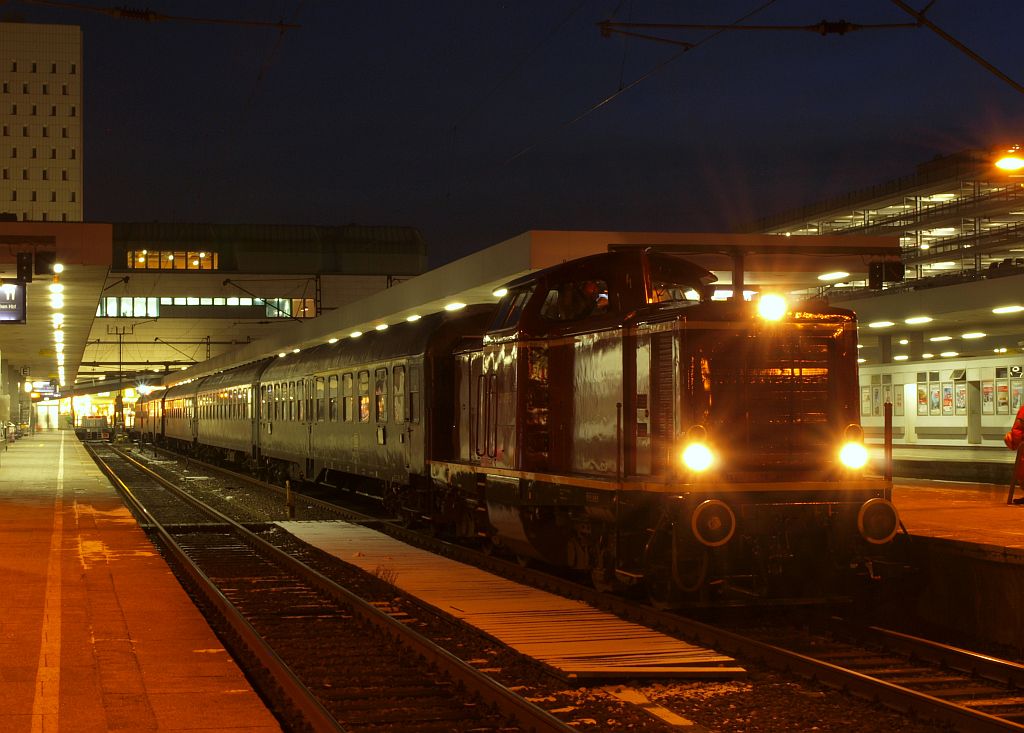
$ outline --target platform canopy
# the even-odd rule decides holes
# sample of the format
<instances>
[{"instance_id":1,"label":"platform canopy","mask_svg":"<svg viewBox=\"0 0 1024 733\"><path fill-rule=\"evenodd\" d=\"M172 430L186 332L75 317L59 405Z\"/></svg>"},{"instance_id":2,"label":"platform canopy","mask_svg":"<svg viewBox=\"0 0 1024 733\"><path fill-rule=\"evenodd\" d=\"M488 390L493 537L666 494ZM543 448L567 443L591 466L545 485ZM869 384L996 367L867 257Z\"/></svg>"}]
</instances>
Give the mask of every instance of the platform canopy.
<instances>
[{"instance_id":1,"label":"platform canopy","mask_svg":"<svg viewBox=\"0 0 1024 733\"><path fill-rule=\"evenodd\" d=\"M165 377L164 385L170 386L274 355L310 348L334 338L340 339L404 321L409 317L437 312L452 303L475 304L496 302L495 289L533 271L589 255L624 248L647 248L676 253L712 270L724 287L733 283L733 266L738 255L743 257L745 287L769 286L776 290L794 291L810 289L822 284L819 275L844 271L851 280L866 280L870 262L900 257L897 237L808 236L794 237L757 234L581 231L531 230L319 317L296 325L288 333L257 341Z\"/></svg>"}]
</instances>

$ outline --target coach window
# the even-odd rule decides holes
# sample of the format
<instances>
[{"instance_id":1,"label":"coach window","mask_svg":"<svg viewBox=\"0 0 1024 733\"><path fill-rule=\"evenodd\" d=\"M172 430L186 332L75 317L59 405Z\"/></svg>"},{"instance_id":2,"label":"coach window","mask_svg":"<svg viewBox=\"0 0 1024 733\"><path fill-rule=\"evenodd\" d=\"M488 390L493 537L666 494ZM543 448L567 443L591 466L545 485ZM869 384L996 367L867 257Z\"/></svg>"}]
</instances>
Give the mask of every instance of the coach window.
<instances>
[{"instance_id":1,"label":"coach window","mask_svg":"<svg viewBox=\"0 0 1024 733\"><path fill-rule=\"evenodd\" d=\"M342 377L343 415L344 422L353 422L354 418L354 382L352 373L345 373Z\"/></svg>"},{"instance_id":2,"label":"coach window","mask_svg":"<svg viewBox=\"0 0 1024 733\"><path fill-rule=\"evenodd\" d=\"M375 385L374 389L375 403L375 418L376 422L387 422L388 417L387 408L388 376L386 367L375 370Z\"/></svg>"},{"instance_id":3,"label":"coach window","mask_svg":"<svg viewBox=\"0 0 1024 733\"><path fill-rule=\"evenodd\" d=\"M306 389L305 380L300 380L296 383L297 389L297 421L302 422L310 418L306 402Z\"/></svg>"},{"instance_id":4,"label":"coach window","mask_svg":"<svg viewBox=\"0 0 1024 733\"><path fill-rule=\"evenodd\" d=\"M323 421L325 417L326 397L326 386L324 377L315 377L315 393L316 409L315 420L319 422Z\"/></svg>"},{"instance_id":5,"label":"coach window","mask_svg":"<svg viewBox=\"0 0 1024 733\"><path fill-rule=\"evenodd\" d=\"M369 374L369 370L363 370L358 373L359 418L359 422L368 423L370 418Z\"/></svg>"},{"instance_id":6,"label":"coach window","mask_svg":"<svg viewBox=\"0 0 1024 733\"><path fill-rule=\"evenodd\" d=\"M405 400L405 366L394 366L393 371L394 419L396 423L400 423L406 419Z\"/></svg>"},{"instance_id":7,"label":"coach window","mask_svg":"<svg viewBox=\"0 0 1024 733\"><path fill-rule=\"evenodd\" d=\"M408 375L409 415L410 422L416 423L420 423L420 409L419 404L420 382L420 369L416 366L410 366Z\"/></svg>"},{"instance_id":8,"label":"coach window","mask_svg":"<svg viewBox=\"0 0 1024 733\"><path fill-rule=\"evenodd\" d=\"M295 383L290 381L287 385L287 393L286 397L287 401L287 414L285 419L289 421L294 421L296 413L295 404Z\"/></svg>"},{"instance_id":9,"label":"coach window","mask_svg":"<svg viewBox=\"0 0 1024 733\"><path fill-rule=\"evenodd\" d=\"M332 422L338 421L338 407L337 403L338 397L338 375L330 375L328 378L327 387L328 419Z\"/></svg>"},{"instance_id":10,"label":"coach window","mask_svg":"<svg viewBox=\"0 0 1024 733\"><path fill-rule=\"evenodd\" d=\"M261 385L259 392L259 401L260 407L265 420L268 414L266 409L267 403L267 385Z\"/></svg>"}]
</instances>

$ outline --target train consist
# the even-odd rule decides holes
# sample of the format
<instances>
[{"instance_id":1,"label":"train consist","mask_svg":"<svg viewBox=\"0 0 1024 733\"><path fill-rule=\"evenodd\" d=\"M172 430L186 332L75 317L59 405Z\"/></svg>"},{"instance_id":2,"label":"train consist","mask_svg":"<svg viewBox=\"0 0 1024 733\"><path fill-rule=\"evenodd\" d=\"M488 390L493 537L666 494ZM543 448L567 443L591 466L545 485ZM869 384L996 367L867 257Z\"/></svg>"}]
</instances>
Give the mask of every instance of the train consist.
<instances>
[{"instance_id":1,"label":"train consist","mask_svg":"<svg viewBox=\"0 0 1024 733\"><path fill-rule=\"evenodd\" d=\"M518 555L589 573L598 588L641 587L662 605L737 597L787 597L828 592L830 583L854 574L868 575L900 524L888 497L892 484L866 475L859 411L855 318L851 312L808 301L795 306L767 293L753 301L710 299L714 274L676 255L633 250L598 254L542 270L511 283L497 306L475 306L237 368L150 394L136 405L137 425L144 439L269 475L378 496L398 514L461 538L477 538Z\"/></svg>"}]
</instances>

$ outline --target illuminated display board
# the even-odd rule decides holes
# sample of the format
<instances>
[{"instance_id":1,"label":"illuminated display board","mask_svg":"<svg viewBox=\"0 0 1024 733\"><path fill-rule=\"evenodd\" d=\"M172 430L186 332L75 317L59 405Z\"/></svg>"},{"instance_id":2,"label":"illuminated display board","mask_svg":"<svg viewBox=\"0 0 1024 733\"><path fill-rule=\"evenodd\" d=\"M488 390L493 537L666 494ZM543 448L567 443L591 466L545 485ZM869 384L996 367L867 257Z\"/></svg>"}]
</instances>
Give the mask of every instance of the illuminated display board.
<instances>
[{"instance_id":1,"label":"illuminated display board","mask_svg":"<svg viewBox=\"0 0 1024 733\"><path fill-rule=\"evenodd\" d=\"M0 323L26 323L26 287L24 283L17 283L5 282L0 287Z\"/></svg>"}]
</instances>

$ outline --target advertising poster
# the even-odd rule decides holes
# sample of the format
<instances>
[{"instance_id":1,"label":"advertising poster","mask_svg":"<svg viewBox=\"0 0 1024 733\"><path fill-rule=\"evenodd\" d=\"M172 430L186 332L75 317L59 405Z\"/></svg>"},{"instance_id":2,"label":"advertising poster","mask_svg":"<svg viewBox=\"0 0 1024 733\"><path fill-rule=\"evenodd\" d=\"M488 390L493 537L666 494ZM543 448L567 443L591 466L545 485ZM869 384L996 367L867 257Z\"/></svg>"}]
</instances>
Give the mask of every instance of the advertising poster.
<instances>
[{"instance_id":1,"label":"advertising poster","mask_svg":"<svg viewBox=\"0 0 1024 733\"><path fill-rule=\"evenodd\" d=\"M917 415L928 415L928 404L927 385L922 383L917 385Z\"/></svg>"},{"instance_id":2,"label":"advertising poster","mask_svg":"<svg viewBox=\"0 0 1024 733\"><path fill-rule=\"evenodd\" d=\"M957 382L954 389L955 395L955 415L966 415L967 411L967 382Z\"/></svg>"},{"instance_id":3,"label":"advertising poster","mask_svg":"<svg viewBox=\"0 0 1024 733\"><path fill-rule=\"evenodd\" d=\"M944 416L953 415L954 411L953 398L953 382L942 383L942 406L941 411Z\"/></svg>"},{"instance_id":4,"label":"advertising poster","mask_svg":"<svg viewBox=\"0 0 1024 733\"><path fill-rule=\"evenodd\" d=\"M996 414L1008 414L1009 410L1009 386L1006 380L998 380L996 383Z\"/></svg>"},{"instance_id":5,"label":"advertising poster","mask_svg":"<svg viewBox=\"0 0 1024 733\"><path fill-rule=\"evenodd\" d=\"M1011 402L1010 407L1012 412L1015 413L1021 406L1024 402L1024 380L1018 379L1011 380L1010 395Z\"/></svg>"},{"instance_id":6,"label":"advertising poster","mask_svg":"<svg viewBox=\"0 0 1024 733\"><path fill-rule=\"evenodd\" d=\"M930 383L929 386L930 391L929 396L929 415L941 415L941 387L940 383Z\"/></svg>"},{"instance_id":7,"label":"advertising poster","mask_svg":"<svg viewBox=\"0 0 1024 733\"><path fill-rule=\"evenodd\" d=\"M870 387L861 387L861 416L871 416L871 396Z\"/></svg>"},{"instance_id":8,"label":"advertising poster","mask_svg":"<svg viewBox=\"0 0 1024 733\"><path fill-rule=\"evenodd\" d=\"M899 384L895 386L893 394L893 412L894 416L904 416L904 385Z\"/></svg>"},{"instance_id":9,"label":"advertising poster","mask_svg":"<svg viewBox=\"0 0 1024 733\"><path fill-rule=\"evenodd\" d=\"M872 386L872 415L877 416L881 415L881 390L880 386Z\"/></svg>"},{"instance_id":10,"label":"advertising poster","mask_svg":"<svg viewBox=\"0 0 1024 733\"><path fill-rule=\"evenodd\" d=\"M982 391L982 414L994 414L995 401L994 390L994 386L992 381L983 381L981 389Z\"/></svg>"}]
</instances>

